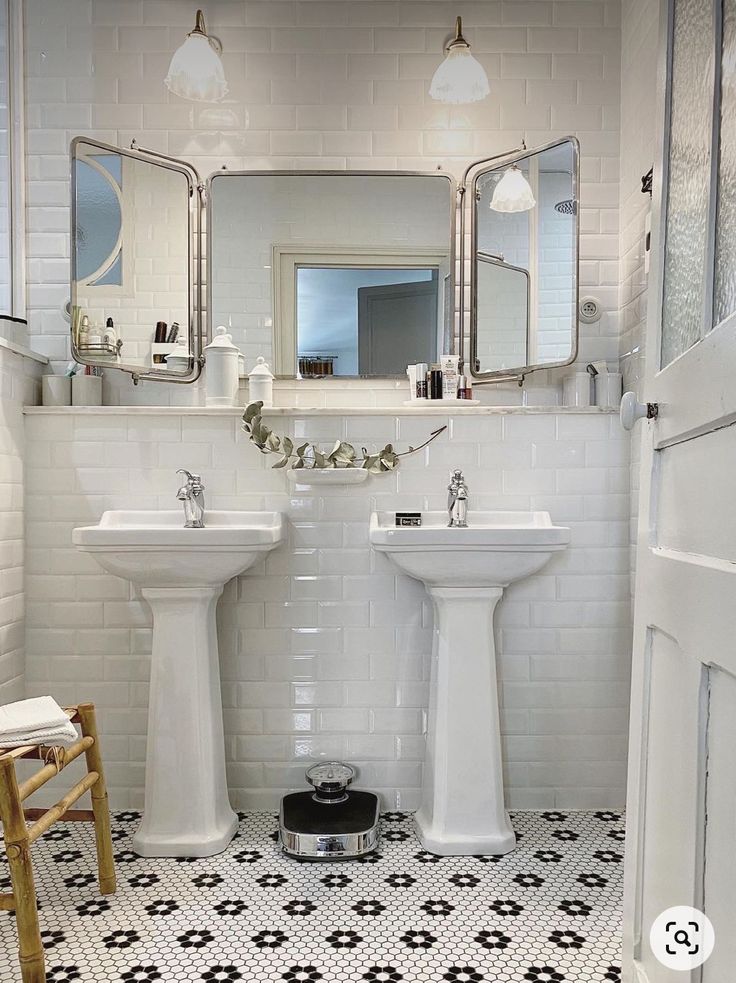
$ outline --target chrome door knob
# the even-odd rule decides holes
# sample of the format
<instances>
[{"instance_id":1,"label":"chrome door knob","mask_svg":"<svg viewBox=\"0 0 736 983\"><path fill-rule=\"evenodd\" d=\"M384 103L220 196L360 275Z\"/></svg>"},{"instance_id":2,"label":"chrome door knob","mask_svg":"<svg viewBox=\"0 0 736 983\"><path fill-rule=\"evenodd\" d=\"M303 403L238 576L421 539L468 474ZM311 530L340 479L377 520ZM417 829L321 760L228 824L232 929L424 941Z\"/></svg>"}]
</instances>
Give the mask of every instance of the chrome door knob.
<instances>
[{"instance_id":1,"label":"chrome door knob","mask_svg":"<svg viewBox=\"0 0 736 983\"><path fill-rule=\"evenodd\" d=\"M638 402L635 392L628 391L623 395L620 406L620 419L623 429L631 432L636 422L640 419L656 419L658 415L658 403L642 403Z\"/></svg>"}]
</instances>

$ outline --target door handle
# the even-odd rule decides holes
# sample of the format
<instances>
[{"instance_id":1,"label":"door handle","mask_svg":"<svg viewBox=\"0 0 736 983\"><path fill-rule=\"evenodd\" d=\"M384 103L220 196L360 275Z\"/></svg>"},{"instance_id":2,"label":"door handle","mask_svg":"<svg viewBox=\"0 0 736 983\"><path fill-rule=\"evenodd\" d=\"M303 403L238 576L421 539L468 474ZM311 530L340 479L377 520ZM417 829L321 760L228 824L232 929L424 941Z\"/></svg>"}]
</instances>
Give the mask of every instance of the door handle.
<instances>
[{"instance_id":1,"label":"door handle","mask_svg":"<svg viewBox=\"0 0 736 983\"><path fill-rule=\"evenodd\" d=\"M631 432L636 422L640 419L657 419L659 408L657 403L639 403L634 392L629 391L623 395L620 406L620 419L623 429Z\"/></svg>"}]
</instances>

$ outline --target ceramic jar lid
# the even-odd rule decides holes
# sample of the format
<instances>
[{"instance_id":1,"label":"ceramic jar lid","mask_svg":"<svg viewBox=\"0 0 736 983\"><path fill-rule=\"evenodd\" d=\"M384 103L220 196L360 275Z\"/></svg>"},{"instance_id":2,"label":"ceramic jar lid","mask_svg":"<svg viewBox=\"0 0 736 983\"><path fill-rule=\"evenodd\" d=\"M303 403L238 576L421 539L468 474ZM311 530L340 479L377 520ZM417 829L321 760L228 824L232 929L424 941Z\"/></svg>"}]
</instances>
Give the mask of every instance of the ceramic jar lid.
<instances>
[{"instance_id":1,"label":"ceramic jar lid","mask_svg":"<svg viewBox=\"0 0 736 983\"><path fill-rule=\"evenodd\" d=\"M233 351L237 352L240 350L232 343L232 338L225 327L221 325L215 329L215 335L209 345L205 346L205 352L218 351Z\"/></svg>"},{"instance_id":2,"label":"ceramic jar lid","mask_svg":"<svg viewBox=\"0 0 736 983\"><path fill-rule=\"evenodd\" d=\"M256 361L256 364L249 374L249 378L266 378L273 379L274 377L269 368L268 364L262 356L259 356Z\"/></svg>"}]
</instances>

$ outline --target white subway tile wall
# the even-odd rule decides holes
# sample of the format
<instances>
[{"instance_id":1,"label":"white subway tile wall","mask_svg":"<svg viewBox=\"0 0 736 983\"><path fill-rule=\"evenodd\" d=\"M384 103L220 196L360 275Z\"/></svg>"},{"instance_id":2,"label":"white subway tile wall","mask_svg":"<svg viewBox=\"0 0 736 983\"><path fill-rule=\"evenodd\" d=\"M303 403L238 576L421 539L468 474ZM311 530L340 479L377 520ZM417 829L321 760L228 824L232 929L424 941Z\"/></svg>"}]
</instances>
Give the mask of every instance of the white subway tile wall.
<instances>
[{"instance_id":1,"label":"white subway tile wall","mask_svg":"<svg viewBox=\"0 0 736 983\"><path fill-rule=\"evenodd\" d=\"M344 758L359 764L362 784L379 790L387 807L416 808L421 778L433 620L431 605L422 585L398 574L367 542L370 510L445 508L448 469L458 461L465 468L474 508L543 509L572 528L571 546L536 576L509 589L498 611L504 763L509 803L513 808L619 808L624 802L629 663L628 440L611 414L509 413L451 417L391 416L283 416L271 420L275 430L328 442L339 436L370 448L394 440L401 448L447 422L449 430L428 448L402 461L400 470L352 488L292 487L242 435L237 415L120 410L28 414L27 418L28 603L27 670L29 695L51 691L62 704L86 697L97 702L104 732L108 779L115 807L138 807L142 800L151 614L133 586L101 572L92 557L74 551L70 539L73 526L96 521L106 508L175 508L176 467L195 464L203 472L210 508L283 509L289 517L288 541L249 573L227 584L218 612L229 781L235 806L274 809L285 789L303 785L303 768L317 756Z\"/></svg>"},{"instance_id":2,"label":"white subway tile wall","mask_svg":"<svg viewBox=\"0 0 736 983\"><path fill-rule=\"evenodd\" d=\"M445 169L459 178L468 161L517 147L523 137L531 147L574 132L582 145L581 288L598 296L604 312L601 321L583 328L579 359L616 359L618 352L618 214L620 58L620 6L618 0L466 0L460 6L447 0L322 3L318 0L216 0L206 10L210 30L222 39L230 96L217 106L187 104L170 95L163 84L170 56L192 25L193 9L186 0L54 0L26 0L29 265L29 308L34 347L61 365L68 356L67 327L58 310L68 295L68 149L71 136L82 133L125 146L134 136L140 145L187 158L205 174L220 168L305 168ZM489 74L492 96L477 105L450 107L430 101L426 91L458 12L464 16L464 31ZM197 387L161 387L155 402L197 402ZM115 403L142 398L127 385L116 387ZM530 386L546 385L543 373L529 380Z\"/></svg>"},{"instance_id":3,"label":"white subway tile wall","mask_svg":"<svg viewBox=\"0 0 736 983\"><path fill-rule=\"evenodd\" d=\"M25 443L23 405L39 403L41 365L0 345L0 704L23 698L25 627L24 549L24 526L23 522L24 482L23 460Z\"/></svg>"},{"instance_id":4,"label":"white subway tile wall","mask_svg":"<svg viewBox=\"0 0 736 983\"><path fill-rule=\"evenodd\" d=\"M635 390L640 399L644 399L645 335L647 312L647 275L645 271L646 222L651 209L651 197L641 193L641 179L655 163L656 135L660 128L657 118L657 57L660 23L660 0L622 0L621 168L619 208L621 219L620 252L620 288L621 330L619 354L625 390ZM641 430L632 431L630 479L632 582L637 536Z\"/></svg>"}]
</instances>

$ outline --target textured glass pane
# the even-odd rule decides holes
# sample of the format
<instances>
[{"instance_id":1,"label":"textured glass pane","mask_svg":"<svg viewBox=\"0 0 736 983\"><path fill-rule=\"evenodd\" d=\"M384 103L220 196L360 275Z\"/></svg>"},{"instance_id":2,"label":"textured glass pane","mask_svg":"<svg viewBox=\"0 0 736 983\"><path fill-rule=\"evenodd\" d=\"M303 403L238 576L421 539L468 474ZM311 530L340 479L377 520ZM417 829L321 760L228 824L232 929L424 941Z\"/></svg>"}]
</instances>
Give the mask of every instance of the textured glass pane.
<instances>
[{"instance_id":1,"label":"textured glass pane","mask_svg":"<svg viewBox=\"0 0 736 983\"><path fill-rule=\"evenodd\" d=\"M720 151L718 182L718 207L716 233L716 260L714 294L714 324L718 324L736 310L736 0L723 0L723 31Z\"/></svg>"},{"instance_id":2,"label":"textured glass pane","mask_svg":"<svg viewBox=\"0 0 736 983\"><path fill-rule=\"evenodd\" d=\"M669 181L667 207L661 365L665 366L701 338L706 280L706 255L710 186L713 22L711 0L675 0L671 97L671 129L669 155Z\"/></svg>"}]
</instances>

